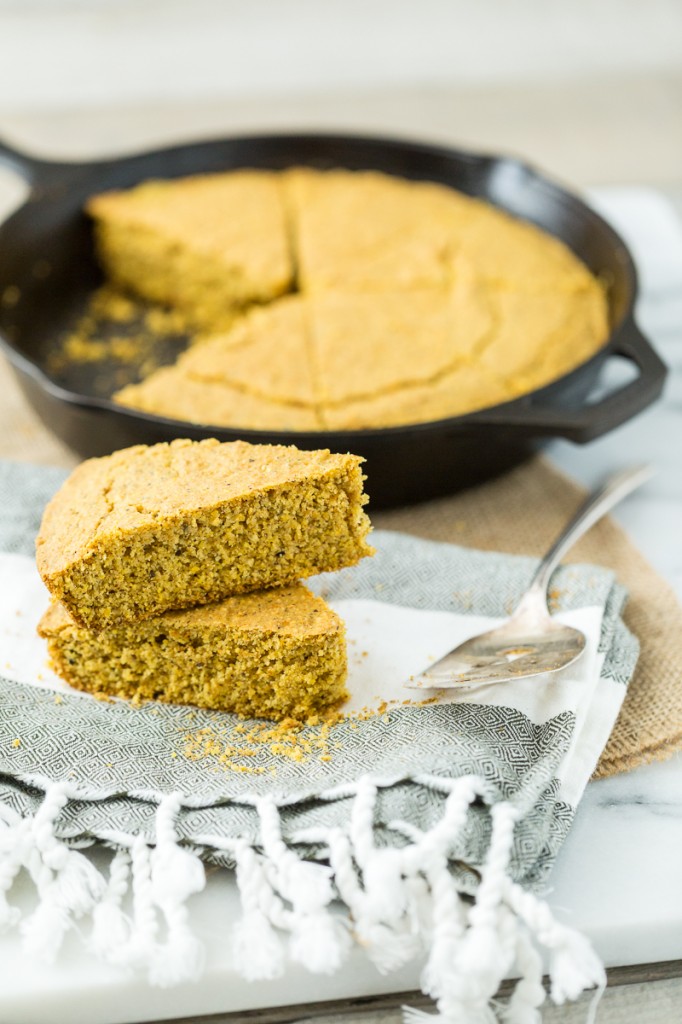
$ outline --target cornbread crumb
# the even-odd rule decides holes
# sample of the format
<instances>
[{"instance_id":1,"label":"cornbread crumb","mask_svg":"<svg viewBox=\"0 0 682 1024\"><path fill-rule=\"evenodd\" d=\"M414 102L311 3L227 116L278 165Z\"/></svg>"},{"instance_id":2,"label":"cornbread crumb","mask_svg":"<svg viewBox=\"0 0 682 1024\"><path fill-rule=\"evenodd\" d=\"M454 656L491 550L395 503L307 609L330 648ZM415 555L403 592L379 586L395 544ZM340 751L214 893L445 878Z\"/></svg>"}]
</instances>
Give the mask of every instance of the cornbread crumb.
<instances>
[{"instance_id":1,"label":"cornbread crumb","mask_svg":"<svg viewBox=\"0 0 682 1024\"><path fill-rule=\"evenodd\" d=\"M138 705L151 700L228 711L255 718L291 721L315 716L345 699L346 657L344 625L337 615L300 583L286 587L232 597L216 604L163 615L132 624L95 633L77 625L61 605L52 604L41 621L38 633L47 640L54 668L70 685L98 696L128 698Z\"/></svg>"},{"instance_id":2,"label":"cornbread crumb","mask_svg":"<svg viewBox=\"0 0 682 1024\"><path fill-rule=\"evenodd\" d=\"M371 524L363 510L361 459L351 455L335 455L327 451L302 452L292 447L250 445L244 442L221 443L212 439L200 442L181 440L149 447L140 446L81 463L46 508L37 542L37 567L51 594L64 605L77 623L92 630L155 616L167 610L213 603L233 594L289 583L314 574L352 565L373 552L365 540Z\"/></svg>"},{"instance_id":3,"label":"cornbread crumb","mask_svg":"<svg viewBox=\"0 0 682 1024\"><path fill-rule=\"evenodd\" d=\"M251 722L234 726L206 726L194 732L185 733L183 755L190 760L204 760L212 762L222 770L262 775L267 768L258 762L264 755L301 764L316 760L322 763L333 763L333 753L344 748L337 738L337 728L343 725L356 732L359 723L381 716L389 722L391 712L401 706L421 707L435 702L438 696L420 700L412 699L381 701L375 706L367 706L357 711L344 712L343 706L299 719L288 718L273 726L264 722Z\"/></svg>"}]
</instances>

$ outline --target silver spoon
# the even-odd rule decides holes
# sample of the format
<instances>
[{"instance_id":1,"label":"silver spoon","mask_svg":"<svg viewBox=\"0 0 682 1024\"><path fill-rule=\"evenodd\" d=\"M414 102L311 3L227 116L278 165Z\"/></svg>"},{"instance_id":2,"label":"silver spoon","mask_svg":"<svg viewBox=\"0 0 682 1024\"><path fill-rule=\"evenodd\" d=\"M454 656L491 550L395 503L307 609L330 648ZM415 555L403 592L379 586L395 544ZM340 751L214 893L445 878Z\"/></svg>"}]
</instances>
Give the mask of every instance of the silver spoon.
<instances>
[{"instance_id":1,"label":"silver spoon","mask_svg":"<svg viewBox=\"0 0 682 1024\"><path fill-rule=\"evenodd\" d=\"M465 641L418 676L411 677L405 686L422 689L472 687L509 681L518 678L556 672L577 660L583 652L586 641L582 631L558 623L548 614L547 591L551 576L565 552L605 514L630 493L651 477L653 470L649 465L629 468L613 476L587 500L557 539L539 565L529 587L511 617L502 625Z\"/></svg>"}]
</instances>

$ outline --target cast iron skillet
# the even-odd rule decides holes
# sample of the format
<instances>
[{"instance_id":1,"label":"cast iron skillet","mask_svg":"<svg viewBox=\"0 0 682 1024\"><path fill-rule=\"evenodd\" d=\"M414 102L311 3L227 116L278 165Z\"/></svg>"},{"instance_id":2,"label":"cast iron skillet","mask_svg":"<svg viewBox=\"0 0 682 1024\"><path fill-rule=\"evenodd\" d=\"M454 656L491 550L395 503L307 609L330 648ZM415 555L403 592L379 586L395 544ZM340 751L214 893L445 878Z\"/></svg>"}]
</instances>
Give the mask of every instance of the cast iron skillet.
<instances>
[{"instance_id":1,"label":"cast iron skillet","mask_svg":"<svg viewBox=\"0 0 682 1024\"><path fill-rule=\"evenodd\" d=\"M197 439L210 436L353 452L365 456L372 508L393 506L452 492L517 464L548 438L561 437L582 444L617 427L653 402L662 389L666 368L633 322L636 273L624 243L608 225L585 204L518 160L477 155L443 147L379 138L314 134L228 138L88 164L55 163L27 156L0 142L0 161L16 171L31 185L27 202L0 227L0 301L0 342L28 399L46 425L82 456L100 455L136 443L151 443L181 436ZM87 196L106 189L128 187L151 177L169 178L241 167L281 169L293 165L379 170L412 179L426 179L448 184L533 222L565 241L593 270L608 281L612 333L597 355L559 380L522 398L468 415L405 427L310 433L252 431L198 426L127 410L89 391L87 383L50 379L44 364L58 333L67 327L101 278L93 254L91 230L82 208ZM636 365L637 379L593 404L586 400L606 360L620 355Z\"/></svg>"}]
</instances>

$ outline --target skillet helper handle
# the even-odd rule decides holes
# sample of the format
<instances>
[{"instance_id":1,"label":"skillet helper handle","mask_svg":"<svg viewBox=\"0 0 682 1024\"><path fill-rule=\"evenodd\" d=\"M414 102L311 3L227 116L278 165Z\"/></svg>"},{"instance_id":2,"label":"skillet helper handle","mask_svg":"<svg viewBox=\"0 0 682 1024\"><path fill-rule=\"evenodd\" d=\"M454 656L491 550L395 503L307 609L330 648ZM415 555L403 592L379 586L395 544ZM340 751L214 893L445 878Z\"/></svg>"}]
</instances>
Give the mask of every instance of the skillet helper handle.
<instances>
[{"instance_id":1,"label":"skillet helper handle","mask_svg":"<svg viewBox=\"0 0 682 1024\"><path fill-rule=\"evenodd\" d=\"M56 180L63 180L70 166L68 163L62 163L40 159L16 149L0 137L0 166L6 167L20 177L32 188L51 183Z\"/></svg>"},{"instance_id":2,"label":"skillet helper handle","mask_svg":"<svg viewBox=\"0 0 682 1024\"><path fill-rule=\"evenodd\" d=\"M513 429L517 425L535 436L561 437L576 443L586 443L607 433L624 423L653 403L661 393L667 372L667 367L634 322L630 320L621 328L611 355L624 357L634 364L638 371L637 377L629 383L595 402L576 409L565 409L543 404L538 399L524 405L518 421L512 411L505 417L503 410L498 418L489 419L483 412L480 419Z\"/></svg>"}]
</instances>

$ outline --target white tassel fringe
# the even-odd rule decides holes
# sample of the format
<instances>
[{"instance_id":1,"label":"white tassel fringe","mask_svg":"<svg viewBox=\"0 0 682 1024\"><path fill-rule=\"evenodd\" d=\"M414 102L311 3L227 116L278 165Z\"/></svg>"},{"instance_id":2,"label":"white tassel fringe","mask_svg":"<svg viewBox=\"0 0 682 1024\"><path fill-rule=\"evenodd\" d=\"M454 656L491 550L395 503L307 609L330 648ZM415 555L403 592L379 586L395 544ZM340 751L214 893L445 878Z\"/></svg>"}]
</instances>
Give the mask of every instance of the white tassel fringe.
<instances>
[{"instance_id":1,"label":"white tassel fringe","mask_svg":"<svg viewBox=\"0 0 682 1024\"><path fill-rule=\"evenodd\" d=\"M605 984L605 971L585 937L556 921L546 904L511 880L509 866L517 814L512 804L496 801L481 778L470 776L455 780L424 776L417 781L447 794L442 818L426 833L407 823L392 823L407 839L402 848L375 845L376 784L365 778L355 786L349 828L315 829L295 836L296 843L315 842L326 851L327 864L303 860L283 838L280 812L273 798L261 798L255 803L261 826L257 848L246 841L201 836L201 843L233 853L243 917L231 927L232 965L249 980L276 979L286 968L283 935L289 934L288 955L315 973L334 973L344 961L354 937L381 971L389 972L426 953L421 989L436 1002L436 1014L406 1007L405 1023L491 1024L501 1018L508 1024L540 1024L545 991L542 981L542 950L549 956L550 998L559 1005L596 986L598 998ZM57 839L56 824L70 797L66 785L54 784L33 818L25 820L0 805L0 929L20 926L26 952L53 961L67 932L83 917L91 916L90 948L106 963L145 972L151 984L164 986L199 980L204 968L204 949L190 929L187 900L205 887L205 870L197 854L179 844L176 822L182 806L181 794L168 795L157 808L155 843L132 836L114 853L106 879L83 854ZM463 895L449 866L476 798L488 805L492 827L485 863L474 867L481 878L475 898ZM7 897L20 870L27 869L40 896L37 909L24 921ZM506 1007L495 1007L494 998L503 979L514 972L520 975Z\"/></svg>"}]
</instances>

